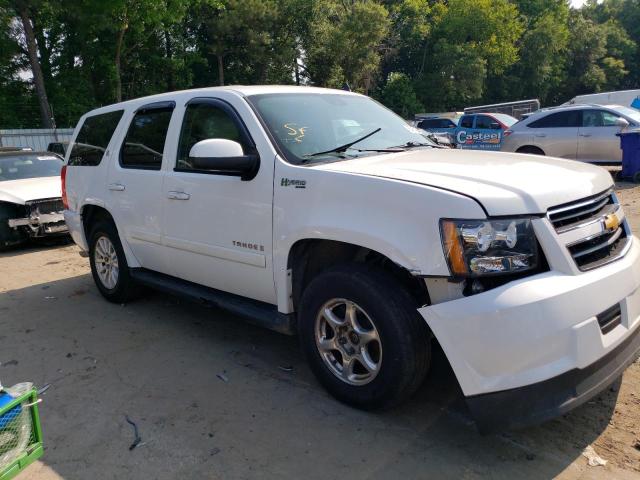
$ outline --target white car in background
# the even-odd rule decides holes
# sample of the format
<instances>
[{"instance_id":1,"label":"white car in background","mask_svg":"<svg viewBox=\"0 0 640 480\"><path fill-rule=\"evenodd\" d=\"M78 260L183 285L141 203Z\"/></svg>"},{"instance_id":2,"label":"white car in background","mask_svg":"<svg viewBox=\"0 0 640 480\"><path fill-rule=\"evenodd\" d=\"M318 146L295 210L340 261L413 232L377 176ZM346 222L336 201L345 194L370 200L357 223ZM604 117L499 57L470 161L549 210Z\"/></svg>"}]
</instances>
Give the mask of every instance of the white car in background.
<instances>
[{"instance_id":1,"label":"white car in background","mask_svg":"<svg viewBox=\"0 0 640 480\"><path fill-rule=\"evenodd\" d=\"M509 130L505 131L501 151L544 155L601 164L620 164L622 157L619 137L615 135L624 129L636 128L640 127L640 112L634 109L617 105L572 105L539 110L512 126Z\"/></svg>"},{"instance_id":2,"label":"white car in background","mask_svg":"<svg viewBox=\"0 0 640 480\"><path fill-rule=\"evenodd\" d=\"M60 174L63 163L62 159L55 154L29 151L0 152L0 249L22 243L31 238L55 236L68 233L64 222Z\"/></svg>"}]
</instances>

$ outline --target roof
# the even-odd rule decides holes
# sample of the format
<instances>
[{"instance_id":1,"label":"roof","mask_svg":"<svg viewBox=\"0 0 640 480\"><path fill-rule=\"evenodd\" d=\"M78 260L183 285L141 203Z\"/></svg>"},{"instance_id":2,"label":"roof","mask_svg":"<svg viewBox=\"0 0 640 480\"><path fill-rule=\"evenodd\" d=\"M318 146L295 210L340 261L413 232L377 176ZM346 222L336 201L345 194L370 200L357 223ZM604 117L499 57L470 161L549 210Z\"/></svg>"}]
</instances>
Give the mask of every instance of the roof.
<instances>
[{"instance_id":1,"label":"roof","mask_svg":"<svg viewBox=\"0 0 640 480\"><path fill-rule=\"evenodd\" d=\"M210 87L167 92L150 96L142 97L108 105L92 110L86 113L92 113L105 112L113 110L117 107L137 106L137 105L170 100L179 95L196 93L207 94L214 94L217 92L233 92L244 96L248 96L262 94L282 94L301 93L332 94L361 95L357 93L343 90L317 87L286 85L254 85L250 86L236 85Z\"/></svg>"},{"instance_id":2,"label":"roof","mask_svg":"<svg viewBox=\"0 0 640 480\"><path fill-rule=\"evenodd\" d=\"M564 104L562 105L542 108L537 111L531 113L545 112L559 110L577 110L589 108L612 108L619 107L619 105L612 105L590 104Z\"/></svg>"},{"instance_id":3,"label":"roof","mask_svg":"<svg viewBox=\"0 0 640 480\"><path fill-rule=\"evenodd\" d=\"M60 156L52 152L46 151L20 150L15 150L13 151L0 151L0 158L12 157L19 156Z\"/></svg>"}]
</instances>

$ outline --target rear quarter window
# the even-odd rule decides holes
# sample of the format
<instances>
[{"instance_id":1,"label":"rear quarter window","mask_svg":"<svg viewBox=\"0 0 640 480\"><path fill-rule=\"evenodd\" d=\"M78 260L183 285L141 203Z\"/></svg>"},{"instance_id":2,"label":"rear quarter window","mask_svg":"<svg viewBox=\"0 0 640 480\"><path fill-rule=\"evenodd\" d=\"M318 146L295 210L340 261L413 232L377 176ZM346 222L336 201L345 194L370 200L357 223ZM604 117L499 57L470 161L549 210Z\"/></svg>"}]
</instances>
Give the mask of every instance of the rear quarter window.
<instances>
[{"instance_id":1,"label":"rear quarter window","mask_svg":"<svg viewBox=\"0 0 640 480\"><path fill-rule=\"evenodd\" d=\"M124 110L118 110L101 114L86 117L73 145L69 158L68 166L96 166L100 164L111 138L123 114Z\"/></svg>"}]
</instances>

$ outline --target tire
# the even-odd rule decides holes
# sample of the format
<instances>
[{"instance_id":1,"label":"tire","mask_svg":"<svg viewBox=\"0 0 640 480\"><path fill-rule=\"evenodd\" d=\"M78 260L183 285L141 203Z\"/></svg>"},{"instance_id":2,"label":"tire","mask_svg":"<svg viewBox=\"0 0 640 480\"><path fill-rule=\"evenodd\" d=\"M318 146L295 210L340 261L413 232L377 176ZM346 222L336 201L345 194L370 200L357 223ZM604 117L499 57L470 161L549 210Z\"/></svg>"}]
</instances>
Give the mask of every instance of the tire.
<instances>
[{"instance_id":1,"label":"tire","mask_svg":"<svg viewBox=\"0 0 640 480\"><path fill-rule=\"evenodd\" d=\"M358 264L348 264L329 269L312 280L303 293L299 311L299 342L312 370L322 385L337 399L347 404L364 409L384 409L397 405L413 394L422 383L429 369L431 354L431 334L426 324L417 311L416 302L394 279L381 270ZM333 320L344 320L343 331L339 333L328 319L331 315L322 314L327 308L333 315ZM357 330L349 327L347 308L356 312ZM345 372L345 362L353 366ZM361 335L352 336L354 332Z\"/></svg>"},{"instance_id":2,"label":"tire","mask_svg":"<svg viewBox=\"0 0 640 480\"><path fill-rule=\"evenodd\" d=\"M139 295L140 291L139 285L135 283L131 277L125 255L114 223L110 219L100 218L91 228L89 248L89 258L93 279L100 293L109 301L115 303L125 303ZM105 270L111 270L111 275L105 274Z\"/></svg>"},{"instance_id":3,"label":"tire","mask_svg":"<svg viewBox=\"0 0 640 480\"><path fill-rule=\"evenodd\" d=\"M526 146L519 148L516 152L516 153L529 154L545 156L545 152L541 149L537 147L533 146Z\"/></svg>"}]
</instances>

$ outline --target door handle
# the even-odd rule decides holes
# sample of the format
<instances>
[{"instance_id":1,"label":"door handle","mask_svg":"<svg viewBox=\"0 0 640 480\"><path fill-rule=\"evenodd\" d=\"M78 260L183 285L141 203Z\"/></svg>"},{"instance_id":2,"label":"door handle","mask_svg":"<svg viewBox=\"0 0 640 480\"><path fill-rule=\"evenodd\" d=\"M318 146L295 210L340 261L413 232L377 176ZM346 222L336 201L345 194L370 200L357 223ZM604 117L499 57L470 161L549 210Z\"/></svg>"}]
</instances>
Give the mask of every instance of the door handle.
<instances>
[{"instance_id":1,"label":"door handle","mask_svg":"<svg viewBox=\"0 0 640 480\"><path fill-rule=\"evenodd\" d=\"M183 192L173 191L169 191L167 195L169 199L180 200L189 200L190 198L190 194Z\"/></svg>"},{"instance_id":2,"label":"door handle","mask_svg":"<svg viewBox=\"0 0 640 480\"><path fill-rule=\"evenodd\" d=\"M591 137L591 134L584 133L580 133L579 136L584 137Z\"/></svg>"},{"instance_id":3,"label":"door handle","mask_svg":"<svg viewBox=\"0 0 640 480\"><path fill-rule=\"evenodd\" d=\"M125 185L117 183L113 183L108 185L108 189L112 191L124 191L125 189Z\"/></svg>"},{"instance_id":4,"label":"door handle","mask_svg":"<svg viewBox=\"0 0 640 480\"><path fill-rule=\"evenodd\" d=\"M546 137L546 134L535 134L535 137L542 138Z\"/></svg>"}]
</instances>

